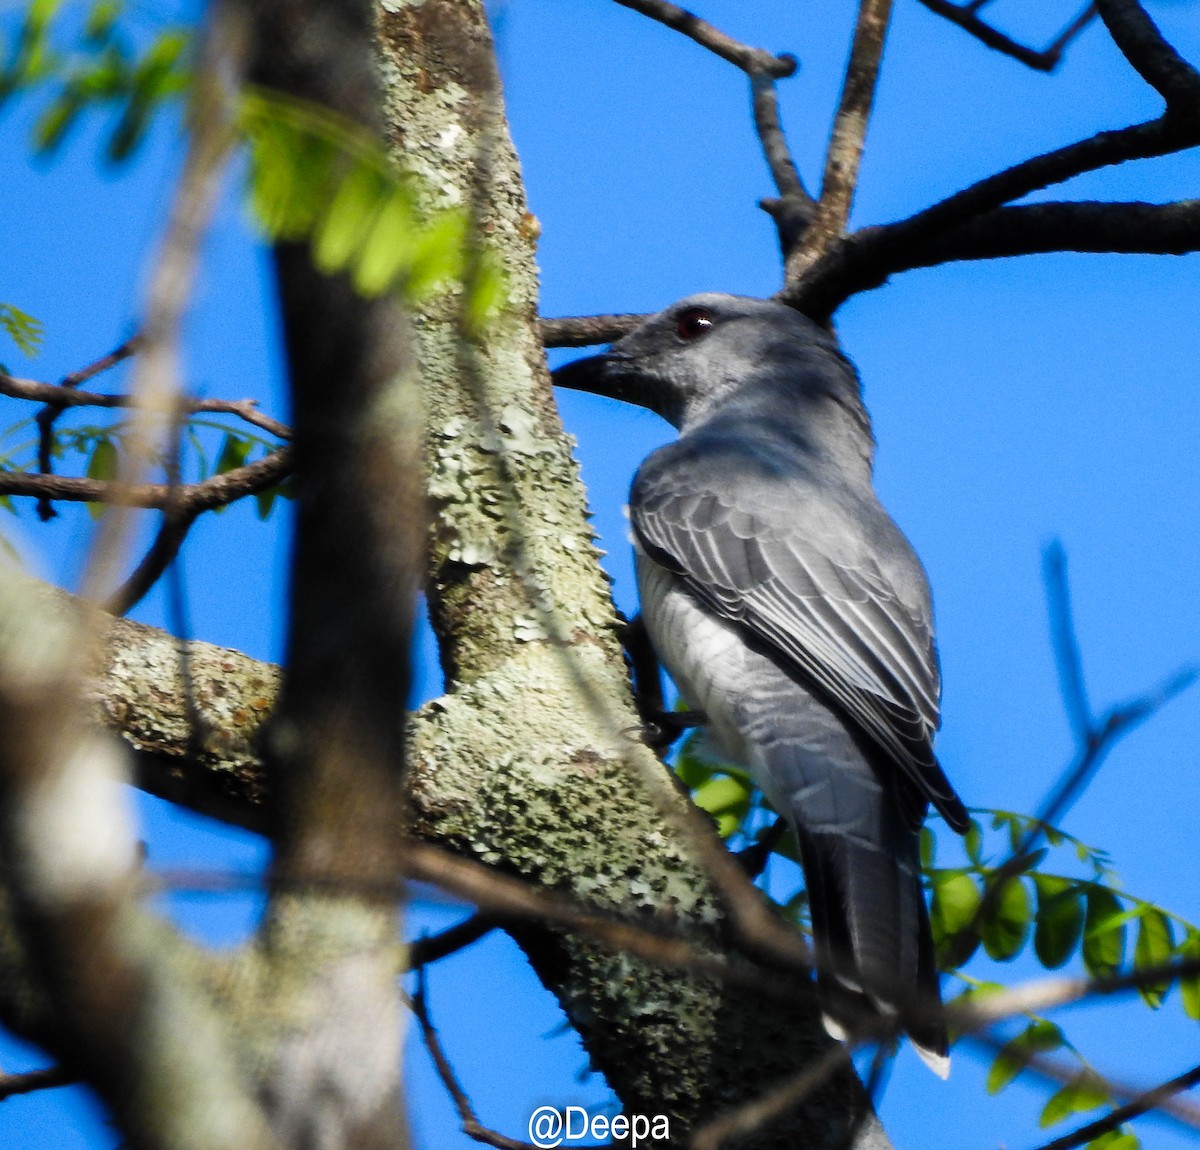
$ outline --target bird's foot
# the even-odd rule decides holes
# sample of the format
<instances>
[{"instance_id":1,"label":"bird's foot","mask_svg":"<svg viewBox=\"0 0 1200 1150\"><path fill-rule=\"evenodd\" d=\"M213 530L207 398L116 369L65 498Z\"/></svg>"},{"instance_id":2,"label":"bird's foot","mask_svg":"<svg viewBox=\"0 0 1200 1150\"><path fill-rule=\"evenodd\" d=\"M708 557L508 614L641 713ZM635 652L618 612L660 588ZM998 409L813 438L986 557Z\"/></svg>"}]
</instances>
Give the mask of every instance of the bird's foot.
<instances>
[{"instance_id":1,"label":"bird's foot","mask_svg":"<svg viewBox=\"0 0 1200 1150\"><path fill-rule=\"evenodd\" d=\"M646 716L642 729L643 738L655 751L665 751L688 729L706 724L707 720L705 713L700 711L659 711Z\"/></svg>"}]
</instances>

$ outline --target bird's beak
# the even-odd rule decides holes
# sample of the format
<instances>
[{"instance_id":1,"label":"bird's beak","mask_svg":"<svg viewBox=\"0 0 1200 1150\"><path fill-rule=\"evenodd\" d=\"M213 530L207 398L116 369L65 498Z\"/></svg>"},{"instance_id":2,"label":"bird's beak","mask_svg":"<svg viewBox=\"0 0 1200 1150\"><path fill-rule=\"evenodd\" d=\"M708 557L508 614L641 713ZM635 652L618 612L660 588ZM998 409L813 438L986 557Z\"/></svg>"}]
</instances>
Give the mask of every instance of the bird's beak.
<instances>
[{"instance_id":1,"label":"bird's beak","mask_svg":"<svg viewBox=\"0 0 1200 1150\"><path fill-rule=\"evenodd\" d=\"M574 361L554 371L551 378L554 385L620 400L629 400L630 373L628 367L629 357L611 349L602 353Z\"/></svg>"}]
</instances>

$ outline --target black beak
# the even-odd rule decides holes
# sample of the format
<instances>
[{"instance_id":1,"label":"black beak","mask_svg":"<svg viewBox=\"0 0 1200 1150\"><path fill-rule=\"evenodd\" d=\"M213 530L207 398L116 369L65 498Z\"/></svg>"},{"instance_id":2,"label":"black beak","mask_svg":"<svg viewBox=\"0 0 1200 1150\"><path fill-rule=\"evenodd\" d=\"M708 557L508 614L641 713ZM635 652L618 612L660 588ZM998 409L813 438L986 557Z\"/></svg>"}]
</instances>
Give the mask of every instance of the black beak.
<instances>
[{"instance_id":1,"label":"black beak","mask_svg":"<svg viewBox=\"0 0 1200 1150\"><path fill-rule=\"evenodd\" d=\"M629 400L630 373L628 369L629 356L610 350L599 354L574 361L554 371L551 378L554 385L620 400Z\"/></svg>"}]
</instances>

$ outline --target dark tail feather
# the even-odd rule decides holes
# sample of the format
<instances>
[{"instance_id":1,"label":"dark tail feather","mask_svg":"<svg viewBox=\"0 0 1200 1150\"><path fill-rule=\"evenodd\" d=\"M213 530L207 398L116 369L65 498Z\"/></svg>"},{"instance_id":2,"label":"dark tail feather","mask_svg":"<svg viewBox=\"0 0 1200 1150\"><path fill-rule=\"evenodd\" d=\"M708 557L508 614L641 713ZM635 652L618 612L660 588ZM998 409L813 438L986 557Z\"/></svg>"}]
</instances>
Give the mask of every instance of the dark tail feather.
<instances>
[{"instance_id":1,"label":"dark tail feather","mask_svg":"<svg viewBox=\"0 0 1200 1150\"><path fill-rule=\"evenodd\" d=\"M921 1056L940 1077L948 1073L947 1042L927 911L920 882L916 834L894 825L877 846L843 834L799 832L812 920L819 986L827 1027L839 1039L879 1017L899 1017Z\"/></svg>"}]
</instances>

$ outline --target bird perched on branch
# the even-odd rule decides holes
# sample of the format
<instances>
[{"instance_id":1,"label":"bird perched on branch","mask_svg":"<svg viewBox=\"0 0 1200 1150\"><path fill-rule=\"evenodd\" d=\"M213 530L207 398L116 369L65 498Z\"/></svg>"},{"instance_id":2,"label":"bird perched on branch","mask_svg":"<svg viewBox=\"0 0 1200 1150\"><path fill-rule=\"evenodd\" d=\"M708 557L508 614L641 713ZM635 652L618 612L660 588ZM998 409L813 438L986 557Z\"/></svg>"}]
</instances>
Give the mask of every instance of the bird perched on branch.
<instances>
[{"instance_id":1,"label":"bird perched on branch","mask_svg":"<svg viewBox=\"0 0 1200 1150\"><path fill-rule=\"evenodd\" d=\"M555 384L621 399L656 411L681 431L678 440L652 453L635 473L630 502L642 615L656 652L689 704L703 712L717 751L746 768L797 835L809 898L819 987L827 1027L838 1038L880 1015L896 1020L938 1074L948 1072L947 1044L928 917L919 874L918 839L930 802L959 833L967 829L968 815L933 754L932 740L939 723L940 680L927 578L913 549L877 499L872 482L874 439L857 375L830 334L787 305L711 292L690 297L653 316L602 354L573 362L553 374Z\"/></svg>"}]
</instances>

